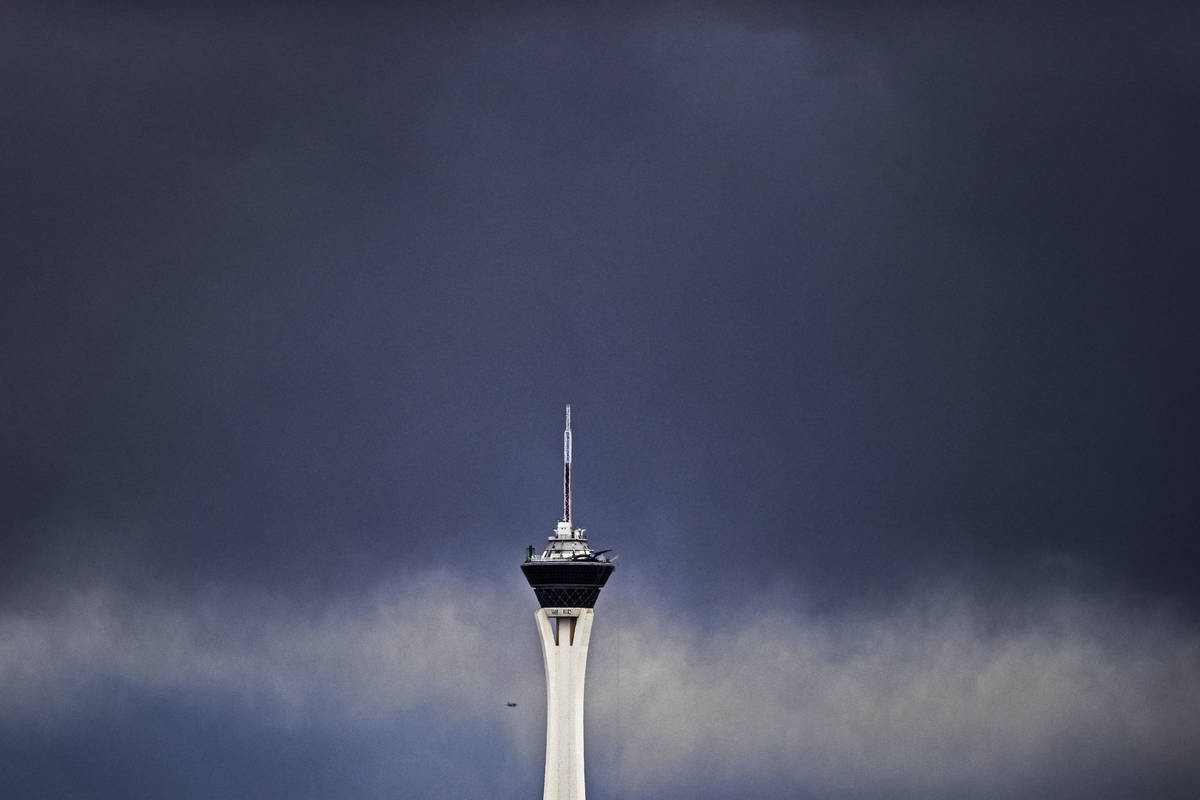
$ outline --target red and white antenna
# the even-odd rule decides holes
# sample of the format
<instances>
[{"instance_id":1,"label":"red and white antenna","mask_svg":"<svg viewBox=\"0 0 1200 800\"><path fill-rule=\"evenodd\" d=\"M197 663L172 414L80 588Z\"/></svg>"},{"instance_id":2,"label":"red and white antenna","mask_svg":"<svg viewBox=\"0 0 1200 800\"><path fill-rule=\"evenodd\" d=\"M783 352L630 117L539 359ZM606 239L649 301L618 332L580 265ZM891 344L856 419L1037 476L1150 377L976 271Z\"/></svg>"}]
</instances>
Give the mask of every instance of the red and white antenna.
<instances>
[{"instance_id":1,"label":"red and white antenna","mask_svg":"<svg viewBox=\"0 0 1200 800\"><path fill-rule=\"evenodd\" d=\"M566 404L566 423L564 433L564 522L570 523L571 517L570 474L572 446L571 433L571 406Z\"/></svg>"}]
</instances>

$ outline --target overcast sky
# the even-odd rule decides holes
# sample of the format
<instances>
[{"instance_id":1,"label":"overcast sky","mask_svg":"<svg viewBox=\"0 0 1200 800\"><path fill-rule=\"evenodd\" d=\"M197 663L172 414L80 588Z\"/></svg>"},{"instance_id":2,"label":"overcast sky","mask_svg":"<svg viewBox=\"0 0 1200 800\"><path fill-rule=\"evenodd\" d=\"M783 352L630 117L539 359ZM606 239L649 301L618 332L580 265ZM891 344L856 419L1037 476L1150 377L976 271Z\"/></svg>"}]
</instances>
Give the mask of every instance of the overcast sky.
<instances>
[{"instance_id":1,"label":"overcast sky","mask_svg":"<svg viewBox=\"0 0 1200 800\"><path fill-rule=\"evenodd\" d=\"M574 515L596 545L621 554L598 606L588 680L588 788L592 799L1198 796L1200 792L1200 608L1197 486L1200 480L1197 176L1200 172L1200 14L1189 4L943 10L932 4L674 3L604 8L262 4L13 4L0 8L0 213L1 310L0 791L6 798L528 798L540 795L545 693L530 592L518 569L526 545L543 542L560 514L562 404L574 407Z\"/></svg>"}]
</instances>

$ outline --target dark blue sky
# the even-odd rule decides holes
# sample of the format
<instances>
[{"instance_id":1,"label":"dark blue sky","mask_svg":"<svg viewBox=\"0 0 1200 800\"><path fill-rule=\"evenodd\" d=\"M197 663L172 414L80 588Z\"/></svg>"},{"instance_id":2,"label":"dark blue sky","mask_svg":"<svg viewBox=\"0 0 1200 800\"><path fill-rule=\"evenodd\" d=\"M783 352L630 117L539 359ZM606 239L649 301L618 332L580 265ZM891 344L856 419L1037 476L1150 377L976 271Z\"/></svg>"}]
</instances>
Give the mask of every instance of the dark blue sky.
<instances>
[{"instance_id":1,"label":"dark blue sky","mask_svg":"<svg viewBox=\"0 0 1200 800\"><path fill-rule=\"evenodd\" d=\"M595 798L770 797L1195 796L1200 673L1195 488L1199 481L1196 187L1200 133L1200 16L1185 4L943 10L926 4L688 4L606 8L407 6L34 5L0 9L0 239L4 429L0 615L0 779L12 797L528 797L540 791L541 668L519 559L557 519L562 404L575 408L575 514L597 545L623 554L598 607L589 708L589 790Z\"/></svg>"}]
</instances>

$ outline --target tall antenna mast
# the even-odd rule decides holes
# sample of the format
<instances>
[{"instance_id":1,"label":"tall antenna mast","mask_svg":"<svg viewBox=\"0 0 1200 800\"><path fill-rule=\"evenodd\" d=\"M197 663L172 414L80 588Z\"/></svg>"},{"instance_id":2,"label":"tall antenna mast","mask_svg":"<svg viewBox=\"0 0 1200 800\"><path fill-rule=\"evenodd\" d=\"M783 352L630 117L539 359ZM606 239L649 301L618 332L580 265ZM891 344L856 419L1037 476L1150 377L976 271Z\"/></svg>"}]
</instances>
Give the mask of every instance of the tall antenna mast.
<instances>
[{"instance_id":1,"label":"tall antenna mast","mask_svg":"<svg viewBox=\"0 0 1200 800\"><path fill-rule=\"evenodd\" d=\"M570 523L571 519L570 474L572 448L571 431L571 406L566 404L566 422L564 434L564 522Z\"/></svg>"}]
</instances>

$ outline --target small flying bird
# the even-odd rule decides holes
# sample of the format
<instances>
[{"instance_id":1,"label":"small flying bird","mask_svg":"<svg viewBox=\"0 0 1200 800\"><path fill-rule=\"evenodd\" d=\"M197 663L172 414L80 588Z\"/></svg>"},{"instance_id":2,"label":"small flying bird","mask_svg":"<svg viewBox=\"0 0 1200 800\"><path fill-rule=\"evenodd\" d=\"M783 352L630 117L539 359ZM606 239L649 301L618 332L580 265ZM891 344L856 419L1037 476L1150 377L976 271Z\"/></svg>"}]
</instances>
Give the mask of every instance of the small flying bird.
<instances>
[{"instance_id":1,"label":"small flying bird","mask_svg":"<svg viewBox=\"0 0 1200 800\"><path fill-rule=\"evenodd\" d=\"M518 703L510 701L506 703L506 706L511 708L519 706L518 705Z\"/></svg>"}]
</instances>

